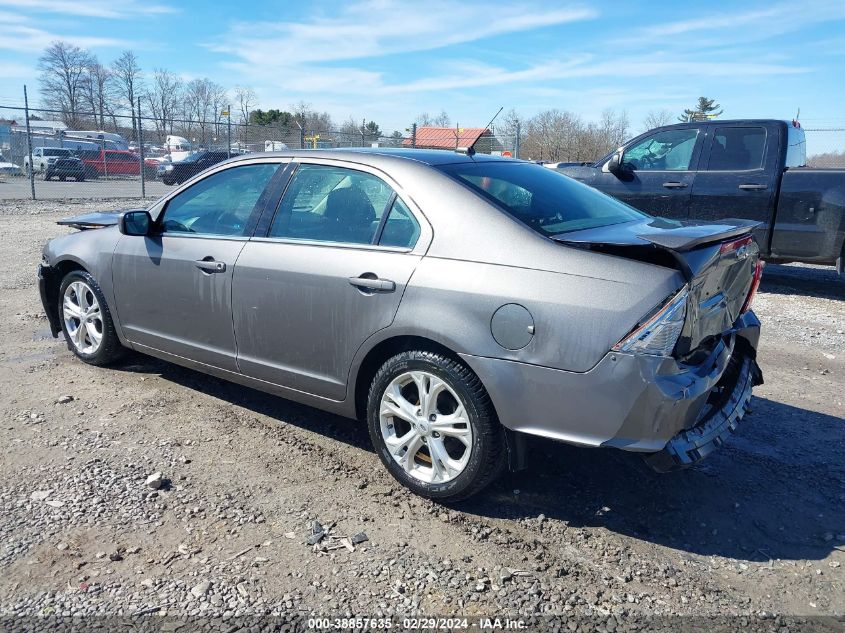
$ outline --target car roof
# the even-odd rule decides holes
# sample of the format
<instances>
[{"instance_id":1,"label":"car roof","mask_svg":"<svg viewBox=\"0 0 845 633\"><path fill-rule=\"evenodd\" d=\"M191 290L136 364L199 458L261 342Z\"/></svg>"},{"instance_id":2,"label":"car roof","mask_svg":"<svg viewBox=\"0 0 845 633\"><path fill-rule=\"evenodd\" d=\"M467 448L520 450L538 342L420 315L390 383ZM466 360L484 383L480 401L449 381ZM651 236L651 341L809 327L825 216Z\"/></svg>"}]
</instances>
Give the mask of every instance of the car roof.
<instances>
[{"instance_id":1,"label":"car roof","mask_svg":"<svg viewBox=\"0 0 845 633\"><path fill-rule=\"evenodd\" d=\"M397 148L340 148L336 149L291 149L274 152L261 152L243 155L244 158L255 158L257 154L268 157L301 158L332 158L370 164L382 163L387 159L395 159L408 160L432 166L461 163L496 162L525 162L511 158L481 154L472 155L444 150L411 149Z\"/></svg>"}]
</instances>

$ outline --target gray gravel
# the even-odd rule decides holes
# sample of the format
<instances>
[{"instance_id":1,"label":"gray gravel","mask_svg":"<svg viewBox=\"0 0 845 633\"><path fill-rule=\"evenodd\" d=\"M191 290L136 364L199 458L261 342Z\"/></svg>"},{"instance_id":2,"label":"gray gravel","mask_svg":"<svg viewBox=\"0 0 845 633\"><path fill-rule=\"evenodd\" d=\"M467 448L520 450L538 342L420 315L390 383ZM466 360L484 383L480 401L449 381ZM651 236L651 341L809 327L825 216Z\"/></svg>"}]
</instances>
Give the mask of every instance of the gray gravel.
<instances>
[{"instance_id":1,"label":"gray gravel","mask_svg":"<svg viewBox=\"0 0 845 633\"><path fill-rule=\"evenodd\" d=\"M845 292L826 269L791 266L769 267L756 305L766 328L759 356L767 379L754 400L754 412L722 450L694 470L665 476L652 473L634 456L612 451L584 450L544 441L531 442L531 469L506 476L478 498L450 508L411 496L384 473L360 425L135 354L115 369L85 367L48 335L33 281L42 241L67 230L53 224L58 217L112 206L106 202L70 204L14 202L2 205L0 227L4 319L0 328L0 617L159 614L232 618L432 614L586 617L609 632L669 615L746 617L749 631L762 621L771 630L790 624L780 616L844 615L845 525L845 421ZM307 544L316 520L329 533L314 545Z\"/></svg>"}]
</instances>

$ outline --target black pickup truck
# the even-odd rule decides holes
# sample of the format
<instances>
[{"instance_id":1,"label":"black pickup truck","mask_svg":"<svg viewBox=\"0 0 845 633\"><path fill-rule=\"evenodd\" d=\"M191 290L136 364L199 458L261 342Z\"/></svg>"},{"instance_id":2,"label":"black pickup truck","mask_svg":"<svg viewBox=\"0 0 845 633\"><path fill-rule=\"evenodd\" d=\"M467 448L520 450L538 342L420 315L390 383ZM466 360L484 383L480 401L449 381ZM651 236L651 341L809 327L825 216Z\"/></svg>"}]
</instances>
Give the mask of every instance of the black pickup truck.
<instances>
[{"instance_id":1,"label":"black pickup truck","mask_svg":"<svg viewBox=\"0 0 845 633\"><path fill-rule=\"evenodd\" d=\"M762 255L766 260L779 263L794 262L835 265L841 276L845 274L845 169L816 169L806 167L806 148L804 134L798 123L775 120L716 120L672 125L649 130L595 163L559 166L558 171L594 187L652 215L684 220L718 220L738 218L761 222L755 233Z\"/></svg>"}]
</instances>

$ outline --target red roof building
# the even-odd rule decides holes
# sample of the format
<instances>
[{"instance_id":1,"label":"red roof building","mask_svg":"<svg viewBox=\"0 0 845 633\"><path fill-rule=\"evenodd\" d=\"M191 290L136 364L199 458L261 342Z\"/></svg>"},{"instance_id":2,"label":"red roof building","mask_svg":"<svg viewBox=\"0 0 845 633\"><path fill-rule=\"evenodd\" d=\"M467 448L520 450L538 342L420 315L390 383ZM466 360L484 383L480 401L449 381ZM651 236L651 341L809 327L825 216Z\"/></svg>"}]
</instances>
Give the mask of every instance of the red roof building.
<instances>
[{"instance_id":1,"label":"red roof building","mask_svg":"<svg viewBox=\"0 0 845 633\"><path fill-rule=\"evenodd\" d=\"M459 148L467 148L474 145L475 150L480 153L490 153L494 151L501 151L501 146L488 128L470 128L436 127L423 126L417 128L415 146L413 138L404 138L403 147L413 147L427 149L455 150Z\"/></svg>"}]
</instances>

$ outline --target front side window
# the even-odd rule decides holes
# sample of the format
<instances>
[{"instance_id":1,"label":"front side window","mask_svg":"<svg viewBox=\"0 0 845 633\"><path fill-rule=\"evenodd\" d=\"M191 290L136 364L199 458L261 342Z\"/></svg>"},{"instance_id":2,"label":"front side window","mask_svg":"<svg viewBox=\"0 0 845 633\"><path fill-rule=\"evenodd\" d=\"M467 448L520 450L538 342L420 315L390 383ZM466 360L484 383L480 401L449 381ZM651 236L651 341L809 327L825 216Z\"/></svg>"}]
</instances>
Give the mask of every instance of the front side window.
<instances>
[{"instance_id":1,"label":"front side window","mask_svg":"<svg viewBox=\"0 0 845 633\"><path fill-rule=\"evenodd\" d=\"M438 169L466 185L477 194L541 234L551 237L566 232L599 227L648 218L648 216L619 201L553 170L534 164L502 162L468 162L440 166Z\"/></svg>"},{"instance_id":2,"label":"front side window","mask_svg":"<svg viewBox=\"0 0 845 633\"><path fill-rule=\"evenodd\" d=\"M278 162L238 166L215 173L201 180L169 201L159 226L163 233L183 233L230 236L242 236L258 201L269 181L279 167Z\"/></svg>"},{"instance_id":3,"label":"front side window","mask_svg":"<svg viewBox=\"0 0 845 633\"><path fill-rule=\"evenodd\" d=\"M757 169L762 167L766 141L766 130L762 127L733 127L729 128L716 128L714 135L708 165L708 170L720 170L735 171Z\"/></svg>"},{"instance_id":4,"label":"front side window","mask_svg":"<svg viewBox=\"0 0 845 633\"><path fill-rule=\"evenodd\" d=\"M270 229L270 236L306 240L360 244L373 244L380 223L380 219L393 195L393 189L379 178L367 173L351 169L326 165L307 165L300 165L288 187Z\"/></svg>"},{"instance_id":5,"label":"front side window","mask_svg":"<svg viewBox=\"0 0 845 633\"><path fill-rule=\"evenodd\" d=\"M689 169L698 133L698 129L681 129L679 130L668 130L655 133L641 140L626 150L623 156L623 164L630 169L637 171L685 171Z\"/></svg>"}]
</instances>

